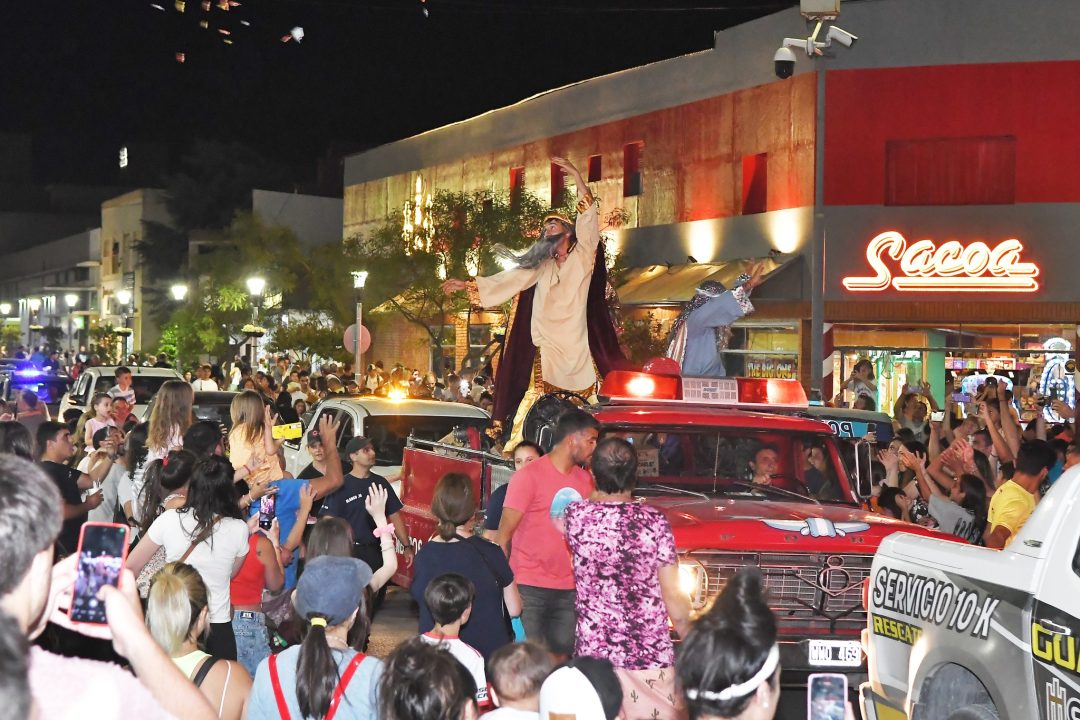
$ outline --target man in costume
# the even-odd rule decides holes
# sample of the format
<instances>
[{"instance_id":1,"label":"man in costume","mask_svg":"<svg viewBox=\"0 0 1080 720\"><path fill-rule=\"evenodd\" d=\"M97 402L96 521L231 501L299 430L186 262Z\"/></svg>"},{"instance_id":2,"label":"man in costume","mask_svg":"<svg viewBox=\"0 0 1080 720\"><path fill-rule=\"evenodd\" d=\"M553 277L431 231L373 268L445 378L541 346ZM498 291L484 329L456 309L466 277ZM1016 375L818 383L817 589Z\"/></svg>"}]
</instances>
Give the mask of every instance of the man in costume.
<instances>
[{"instance_id":1,"label":"man in costume","mask_svg":"<svg viewBox=\"0 0 1080 720\"><path fill-rule=\"evenodd\" d=\"M666 355L680 363L683 375L693 377L722 377L726 374L722 357L730 336L730 325L754 309L750 301L750 292L760 283L764 270L764 263L756 263L749 274L741 274L732 289L727 291L722 283L715 281L706 281L699 286L694 296L673 323Z\"/></svg>"},{"instance_id":2,"label":"man in costume","mask_svg":"<svg viewBox=\"0 0 1080 720\"><path fill-rule=\"evenodd\" d=\"M603 244L599 232L599 206L579 171L569 160L555 157L551 161L573 177L578 195L578 215L575 223L559 215L549 215L544 221L539 239L519 256L497 245L494 252L515 262L517 266L488 277L477 277L467 281L451 278L441 286L446 294L466 290L474 307L493 308L517 297L513 320L495 379L495 404L492 416L498 421L515 416L508 450L521 439L520 430L529 408L539 395L556 390L572 391L589 398L594 392L597 377L625 363L605 301L607 280Z\"/></svg>"}]
</instances>

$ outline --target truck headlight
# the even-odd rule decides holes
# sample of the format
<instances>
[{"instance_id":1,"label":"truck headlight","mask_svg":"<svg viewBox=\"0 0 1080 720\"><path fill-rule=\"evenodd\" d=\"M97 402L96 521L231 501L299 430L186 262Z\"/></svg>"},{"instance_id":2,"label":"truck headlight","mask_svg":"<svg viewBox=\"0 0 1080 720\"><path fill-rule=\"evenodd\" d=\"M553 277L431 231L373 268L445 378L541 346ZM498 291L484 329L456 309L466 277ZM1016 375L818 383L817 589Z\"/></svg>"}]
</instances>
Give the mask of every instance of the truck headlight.
<instances>
[{"instance_id":1,"label":"truck headlight","mask_svg":"<svg viewBox=\"0 0 1080 720\"><path fill-rule=\"evenodd\" d=\"M707 603L707 588L708 578L704 567L698 561L691 559L682 559L679 563L679 577L680 589L689 597L693 610L699 610Z\"/></svg>"}]
</instances>

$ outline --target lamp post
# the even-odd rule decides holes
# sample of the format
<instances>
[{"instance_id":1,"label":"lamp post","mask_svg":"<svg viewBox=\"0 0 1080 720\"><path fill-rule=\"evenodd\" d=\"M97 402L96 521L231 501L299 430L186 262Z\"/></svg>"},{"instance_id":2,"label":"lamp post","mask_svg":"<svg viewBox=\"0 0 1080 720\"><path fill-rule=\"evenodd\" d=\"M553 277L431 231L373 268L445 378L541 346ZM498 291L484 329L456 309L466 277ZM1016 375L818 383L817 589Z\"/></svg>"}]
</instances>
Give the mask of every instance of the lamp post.
<instances>
[{"instance_id":1,"label":"lamp post","mask_svg":"<svg viewBox=\"0 0 1080 720\"><path fill-rule=\"evenodd\" d=\"M362 390L365 375L362 363L361 338L363 295L363 291L369 271L352 271L356 304L354 359L354 375L358 390Z\"/></svg>"},{"instance_id":2,"label":"lamp post","mask_svg":"<svg viewBox=\"0 0 1080 720\"><path fill-rule=\"evenodd\" d=\"M130 305L132 301L132 294L129 290L122 288L115 293L116 299L120 306L120 310L122 325L125 330L128 326L128 322L131 310ZM128 354L128 335L124 332L122 343L123 347L120 362L125 362Z\"/></svg>"},{"instance_id":3,"label":"lamp post","mask_svg":"<svg viewBox=\"0 0 1080 720\"><path fill-rule=\"evenodd\" d=\"M258 311L265 288L266 284L265 279L254 275L246 280L246 285L249 292L253 296L252 317L252 325L258 327ZM253 336L249 337L251 358L250 362L253 372L257 366L257 338Z\"/></svg>"},{"instance_id":4,"label":"lamp post","mask_svg":"<svg viewBox=\"0 0 1080 720\"><path fill-rule=\"evenodd\" d=\"M11 303L7 302L0 302L0 314L6 319L10 314L12 307Z\"/></svg>"},{"instance_id":5,"label":"lamp post","mask_svg":"<svg viewBox=\"0 0 1080 720\"><path fill-rule=\"evenodd\" d=\"M69 331L68 335L69 339L69 350L74 357L77 344L74 335L74 310L79 301L79 296L74 293L69 293L64 296L65 303L68 309Z\"/></svg>"},{"instance_id":6,"label":"lamp post","mask_svg":"<svg viewBox=\"0 0 1080 720\"><path fill-rule=\"evenodd\" d=\"M173 283L170 288L170 292L173 299L176 303L180 303L185 300L188 292L188 286L184 283ZM179 351L179 338L177 338L175 363L178 369L182 368Z\"/></svg>"}]
</instances>

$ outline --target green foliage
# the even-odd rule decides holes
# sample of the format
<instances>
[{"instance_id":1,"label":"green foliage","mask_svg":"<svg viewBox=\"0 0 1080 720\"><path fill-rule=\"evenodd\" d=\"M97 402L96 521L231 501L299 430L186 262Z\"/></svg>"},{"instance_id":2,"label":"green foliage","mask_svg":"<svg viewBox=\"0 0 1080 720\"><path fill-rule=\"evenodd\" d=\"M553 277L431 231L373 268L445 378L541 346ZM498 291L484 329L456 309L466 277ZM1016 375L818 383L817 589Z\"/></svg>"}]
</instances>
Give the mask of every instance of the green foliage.
<instances>
[{"instance_id":1,"label":"green foliage","mask_svg":"<svg viewBox=\"0 0 1080 720\"><path fill-rule=\"evenodd\" d=\"M316 317L312 317L305 320L289 322L275 328L272 340L267 344L267 349L272 352L294 351L304 360L310 359L313 354L323 358L342 357L351 353L342 347L343 331L339 325L328 319Z\"/></svg>"},{"instance_id":2,"label":"green foliage","mask_svg":"<svg viewBox=\"0 0 1080 720\"><path fill-rule=\"evenodd\" d=\"M632 363L640 366L646 361L652 358L663 356L666 350L666 335L663 331L663 326L661 322L652 312L647 312L643 318L623 320L620 342Z\"/></svg>"},{"instance_id":3,"label":"green foliage","mask_svg":"<svg viewBox=\"0 0 1080 720\"><path fill-rule=\"evenodd\" d=\"M8 355L12 355L17 347L23 343L23 336L21 329L17 323L5 322L0 327L0 343L7 351Z\"/></svg>"},{"instance_id":4,"label":"green foliage","mask_svg":"<svg viewBox=\"0 0 1080 720\"><path fill-rule=\"evenodd\" d=\"M38 342L46 346L48 351L57 351L61 349L61 341L67 336L62 327L51 325L43 328L38 332Z\"/></svg>"}]
</instances>

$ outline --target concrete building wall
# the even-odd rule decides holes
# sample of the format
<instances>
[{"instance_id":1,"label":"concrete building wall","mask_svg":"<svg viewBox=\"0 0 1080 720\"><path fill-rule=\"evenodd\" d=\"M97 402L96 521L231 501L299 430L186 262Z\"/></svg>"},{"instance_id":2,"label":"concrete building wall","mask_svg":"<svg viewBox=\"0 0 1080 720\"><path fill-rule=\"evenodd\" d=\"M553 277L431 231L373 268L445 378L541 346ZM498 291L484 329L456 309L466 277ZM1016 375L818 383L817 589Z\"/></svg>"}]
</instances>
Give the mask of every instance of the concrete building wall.
<instances>
[{"instance_id":1,"label":"concrete building wall","mask_svg":"<svg viewBox=\"0 0 1080 720\"><path fill-rule=\"evenodd\" d=\"M310 247L331 242L339 242L342 238L343 216L343 199L256 189L252 191L253 210L265 223L289 227L296 234L302 245Z\"/></svg>"},{"instance_id":2,"label":"concrete building wall","mask_svg":"<svg viewBox=\"0 0 1080 720\"><path fill-rule=\"evenodd\" d=\"M149 221L170 224L171 219L167 210L163 191L155 189L139 189L104 202L101 211L101 291L100 302L102 320L118 327L124 326L124 316L133 333L128 344L128 350L154 351L159 337L159 328L144 320L143 303L143 268L137 245L144 236L144 222ZM117 292L125 288L133 294L129 307L122 307L117 299Z\"/></svg>"}]
</instances>

